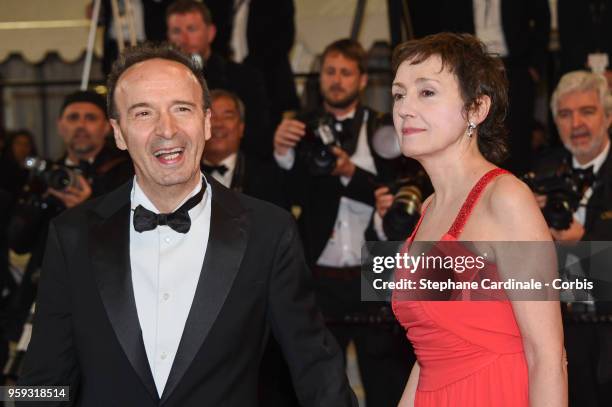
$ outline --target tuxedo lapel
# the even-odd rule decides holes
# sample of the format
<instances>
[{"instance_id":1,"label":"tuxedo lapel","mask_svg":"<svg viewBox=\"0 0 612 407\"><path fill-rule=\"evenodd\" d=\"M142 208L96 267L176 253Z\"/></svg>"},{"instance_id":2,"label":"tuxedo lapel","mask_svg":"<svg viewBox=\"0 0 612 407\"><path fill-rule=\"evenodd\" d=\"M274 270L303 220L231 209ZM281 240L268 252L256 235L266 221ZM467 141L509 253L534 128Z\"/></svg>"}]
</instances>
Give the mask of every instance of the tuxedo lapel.
<instances>
[{"instance_id":1,"label":"tuxedo lapel","mask_svg":"<svg viewBox=\"0 0 612 407\"><path fill-rule=\"evenodd\" d=\"M96 280L101 297L109 319L119 342L132 366L153 398L159 400L158 395L147 358L138 317L132 283L129 250L130 191L133 183L129 182L117 190L106 196L95 209L100 219L93 223L90 232L90 252Z\"/></svg>"},{"instance_id":2,"label":"tuxedo lapel","mask_svg":"<svg viewBox=\"0 0 612 407\"><path fill-rule=\"evenodd\" d=\"M221 185L211 177L206 177L212 188L211 214L209 240L200 276L198 282L194 298L177 352L161 400L162 404L166 401L177 386L203 344L225 301L240 267L247 245L247 236L249 223L244 209L236 198L235 194Z\"/></svg>"}]
</instances>

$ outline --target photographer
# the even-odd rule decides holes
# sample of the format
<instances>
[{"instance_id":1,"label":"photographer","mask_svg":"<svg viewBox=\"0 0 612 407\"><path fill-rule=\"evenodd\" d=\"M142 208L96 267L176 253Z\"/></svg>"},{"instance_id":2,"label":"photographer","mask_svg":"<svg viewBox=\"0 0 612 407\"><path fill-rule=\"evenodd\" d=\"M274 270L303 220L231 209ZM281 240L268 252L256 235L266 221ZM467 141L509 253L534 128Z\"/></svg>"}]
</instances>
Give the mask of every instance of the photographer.
<instances>
[{"instance_id":1,"label":"photographer","mask_svg":"<svg viewBox=\"0 0 612 407\"><path fill-rule=\"evenodd\" d=\"M601 76L584 71L573 71L562 77L552 97L551 104L554 120L565 148L551 153L548 157L544 157L537 165L535 173L544 173L553 171L564 166L573 170L586 170L587 174L592 171L592 184L582 194L579 206L573 213L573 218L568 228L563 229L551 227L551 232L556 241L579 241L612 240L612 160L610 156L610 141L608 132L612 121L612 98L605 79ZM545 209L547 196L537 196L540 206Z\"/></svg>"},{"instance_id":2,"label":"photographer","mask_svg":"<svg viewBox=\"0 0 612 407\"><path fill-rule=\"evenodd\" d=\"M298 115L297 120L287 118L281 122L274 135L274 156L280 167L287 171L288 195L297 215L308 263L314 273L318 303L331 331L345 351L350 341L355 343L360 371L368 405L384 406L397 404L410 368L410 357L406 340L394 324L386 321L383 314L390 311L380 304L360 302L360 275L361 249L364 233L373 213L375 187L381 182L391 181L394 177L393 163L380 156L373 147L374 132L381 124L382 115L359 103L359 99L368 79L365 69L365 52L357 41L343 39L328 45L322 54L319 80L323 102L320 109Z\"/></svg>"},{"instance_id":3,"label":"photographer","mask_svg":"<svg viewBox=\"0 0 612 407\"><path fill-rule=\"evenodd\" d=\"M565 148L554 152L540 160L534 174L566 173L565 179L573 180L564 184L577 185L577 197L566 201L578 203L567 205L569 212L566 222L561 222L563 211L554 209L551 200L560 200L553 194L536 196L542 208L555 240L568 242L585 241L612 241L612 160L610 150L609 130L612 120L612 99L605 77L584 71L574 71L563 76L552 96L551 107L556 125ZM582 322L576 317L592 313L593 306L598 314L612 314L609 302L567 304L564 323L565 339L568 361L570 406L605 406L612 398L612 328L609 323ZM561 196L570 194L561 191Z\"/></svg>"},{"instance_id":4,"label":"photographer","mask_svg":"<svg viewBox=\"0 0 612 407\"><path fill-rule=\"evenodd\" d=\"M20 338L23 324L26 320L35 297L37 283L44 253L44 245L50 220L68 208L73 207L91 198L99 196L114 189L129 179L134 173L128 156L107 143L106 136L110 130L104 98L96 93L89 91L79 91L66 96L57 123L57 129L65 144L66 155L54 163L39 159L30 161L32 165L30 181L17 201L9 225L9 246L18 253L32 252L20 286L11 297L8 304L0 318L9 334L10 339L15 341Z\"/></svg>"}]
</instances>

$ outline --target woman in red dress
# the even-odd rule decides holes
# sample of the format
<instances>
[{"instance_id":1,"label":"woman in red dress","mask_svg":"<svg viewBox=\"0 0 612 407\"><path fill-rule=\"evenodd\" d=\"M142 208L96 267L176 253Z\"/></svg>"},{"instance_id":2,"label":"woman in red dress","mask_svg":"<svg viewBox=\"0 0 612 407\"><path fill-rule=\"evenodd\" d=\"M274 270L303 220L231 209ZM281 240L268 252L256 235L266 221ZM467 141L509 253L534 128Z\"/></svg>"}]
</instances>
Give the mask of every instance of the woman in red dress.
<instances>
[{"instance_id":1,"label":"woman in red dress","mask_svg":"<svg viewBox=\"0 0 612 407\"><path fill-rule=\"evenodd\" d=\"M507 85L501 61L487 54L484 45L473 36L442 33L402 44L395 50L393 66L396 73L392 89L394 101L393 115L403 154L419 161L429 175L435 191L424 203L420 221L408 241L407 247L414 241L550 242L551 236L532 193L521 181L492 163L501 161L505 152L503 124L507 107ZM394 295L393 310L414 346L418 361L413 368L399 406L460 406L528 407L567 405L567 377L559 302L555 301L403 301ZM505 254L493 248L495 264L503 264ZM522 264L511 264L519 269Z\"/></svg>"}]
</instances>

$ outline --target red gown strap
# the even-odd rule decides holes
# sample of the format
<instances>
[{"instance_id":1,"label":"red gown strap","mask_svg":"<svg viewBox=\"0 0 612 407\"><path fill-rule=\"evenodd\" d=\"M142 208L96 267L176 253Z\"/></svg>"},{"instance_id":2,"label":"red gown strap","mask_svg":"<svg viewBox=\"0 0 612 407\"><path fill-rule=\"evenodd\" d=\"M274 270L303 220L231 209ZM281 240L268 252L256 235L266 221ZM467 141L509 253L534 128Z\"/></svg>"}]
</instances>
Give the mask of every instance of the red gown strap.
<instances>
[{"instance_id":1,"label":"red gown strap","mask_svg":"<svg viewBox=\"0 0 612 407\"><path fill-rule=\"evenodd\" d=\"M500 168L494 168L483 175L471 190L466 199L449 230L447 234L457 239L458 239L473 209L481 195L483 190L485 189L488 184L498 176L505 174L509 174L509 172Z\"/></svg>"},{"instance_id":2,"label":"red gown strap","mask_svg":"<svg viewBox=\"0 0 612 407\"><path fill-rule=\"evenodd\" d=\"M406 242L408 244L412 243L417 232L425 215L427 207L428 207L430 202L428 202L426 206L424 206L420 217L411 234L408 238Z\"/></svg>"}]
</instances>

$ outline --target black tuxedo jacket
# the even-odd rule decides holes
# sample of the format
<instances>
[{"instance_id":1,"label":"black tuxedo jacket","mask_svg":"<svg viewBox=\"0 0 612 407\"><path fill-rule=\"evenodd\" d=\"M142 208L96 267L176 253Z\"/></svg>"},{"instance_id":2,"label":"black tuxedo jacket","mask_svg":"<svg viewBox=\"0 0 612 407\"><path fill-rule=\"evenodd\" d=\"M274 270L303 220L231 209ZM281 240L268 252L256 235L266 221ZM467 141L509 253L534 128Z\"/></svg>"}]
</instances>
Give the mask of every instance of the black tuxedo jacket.
<instances>
[{"instance_id":1,"label":"black tuxedo jacket","mask_svg":"<svg viewBox=\"0 0 612 407\"><path fill-rule=\"evenodd\" d=\"M235 93L245 105L245 133L241 143L241 149L250 154L254 154L265 159L271 159L272 147L272 133L270 129L270 104L262 75L257 69L248 65L235 63L213 52L209 57L204 66L204 75L210 90L223 89Z\"/></svg>"},{"instance_id":2,"label":"black tuxedo jacket","mask_svg":"<svg viewBox=\"0 0 612 407\"><path fill-rule=\"evenodd\" d=\"M263 74L271 104L272 124L276 123L275 119L285 110L299 110L299 102L295 88L292 70L289 61L289 53L294 44L295 34L295 28L294 17L295 9L293 0L250 0L247 24L247 39L249 54L244 62L257 68ZM212 45L214 50L225 57L229 57L231 51L230 43L233 26L233 1L223 0L207 0L206 3L210 9L217 29L216 37Z\"/></svg>"},{"instance_id":3,"label":"black tuxedo jacket","mask_svg":"<svg viewBox=\"0 0 612 407\"><path fill-rule=\"evenodd\" d=\"M253 155L249 155L239 151L237 155L236 163L230 185L230 189L261 200L272 203L285 209L289 209L289 205L284 193L284 180L281 171L274 163L263 160Z\"/></svg>"},{"instance_id":4,"label":"black tuxedo jacket","mask_svg":"<svg viewBox=\"0 0 612 407\"><path fill-rule=\"evenodd\" d=\"M530 66L540 69L545 65L549 38L550 24L550 12L547 0L501 0L501 13L503 30L510 58L513 62L523 60ZM445 31L475 34L472 0L443 0L435 2L427 0L412 0L408 3L411 8L416 36L422 36Z\"/></svg>"},{"instance_id":5,"label":"black tuxedo jacket","mask_svg":"<svg viewBox=\"0 0 612 407\"><path fill-rule=\"evenodd\" d=\"M594 52L602 52L612 57L612 18L612 3L608 0L558 0L558 22L559 32L561 73L577 70L582 70L586 69L588 54Z\"/></svg>"},{"instance_id":6,"label":"black tuxedo jacket","mask_svg":"<svg viewBox=\"0 0 612 407\"><path fill-rule=\"evenodd\" d=\"M606 159L596 175L593 192L586 206L585 232L582 241L612 241L612 154L610 151ZM572 160L571 153L561 146L549 152L542 157L534 168L536 173L552 173L563 164L567 165L571 168Z\"/></svg>"},{"instance_id":7,"label":"black tuxedo jacket","mask_svg":"<svg viewBox=\"0 0 612 407\"><path fill-rule=\"evenodd\" d=\"M345 376L342 356L336 343L325 329L310 289L309 272L305 264L294 224L289 214L271 205L228 190L210 178L212 189L210 237L196 292L176 356L163 394L158 397L143 344L133 291L129 256L130 182L109 194L62 213L51 225L39 290L33 332L20 385L70 385L75 406L149 406L204 407L208 406L241 407L257 405L257 376L262 351L270 328L281 345L290 366L300 402L305 406L348 406L357 404Z\"/></svg>"}]
</instances>

